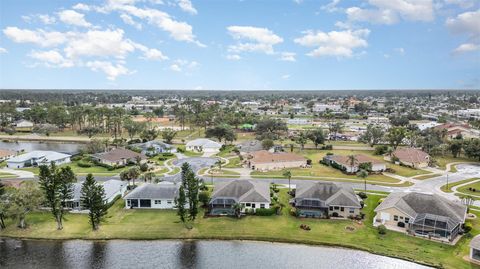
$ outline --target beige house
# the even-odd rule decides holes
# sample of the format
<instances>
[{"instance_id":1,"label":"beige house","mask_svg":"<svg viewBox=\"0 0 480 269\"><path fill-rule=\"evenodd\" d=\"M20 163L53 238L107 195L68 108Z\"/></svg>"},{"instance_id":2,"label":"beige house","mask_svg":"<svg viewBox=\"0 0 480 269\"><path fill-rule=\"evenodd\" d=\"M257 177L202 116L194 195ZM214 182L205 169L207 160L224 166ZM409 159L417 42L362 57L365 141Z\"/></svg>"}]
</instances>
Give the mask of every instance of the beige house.
<instances>
[{"instance_id":1,"label":"beige house","mask_svg":"<svg viewBox=\"0 0 480 269\"><path fill-rule=\"evenodd\" d=\"M354 155L355 159L353 166L350 161L349 156L337 155L328 155L324 157L324 161L330 163L335 163L340 166L344 168L346 173L354 173L360 170L360 165L366 163L371 163L371 172L381 172L386 170L386 163L362 154Z\"/></svg>"},{"instance_id":2,"label":"beige house","mask_svg":"<svg viewBox=\"0 0 480 269\"><path fill-rule=\"evenodd\" d=\"M264 171L280 169L289 168L307 167L307 159L297 154L284 152L276 152L272 153L265 150L260 150L262 151L257 151L250 154L250 158L248 161L248 165L251 169L255 170Z\"/></svg>"},{"instance_id":3,"label":"beige house","mask_svg":"<svg viewBox=\"0 0 480 269\"><path fill-rule=\"evenodd\" d=\"M411 235L451 242L455 239L461 230L465 221L467 208L459 202L454 202L435 194L431 194L415 192L397 192L391 194L374 210L376 214L373 225L376 226L383 225L388 229L407 233Z\"/></svg>"},{"instance_id":4,"label":"beige house","mask_svg":"<svg viewBox=\"0 0 480 269\"><path fill-rule=\"evenodd\" d=\"M125 165L129 163L136 163L139 159L141 164L147 162L147 157L143 154L138 153L127 149L121 148L116 148L107 152L94 154L92 158L101 163L112 166Z\"/></svg>"},{"instance_id":5,"label":"beige house","mask_svg":"<svg viewBox=\"0 0 480 269\"><path fill-rule=\"evenodd\" d=\"M430 156L425 152L419 149L411 148L400 148L395 150L392 154L392 156L397 158L400 164L414 168L424 168L429 166L430 160ZM388 161L392 161L392 157L388 155L385 155L384 159Z\"/></svg>"},{"instance_id":6,"label":"beige house","mask_svg":"<svg viewBox=\"0 0 480 269\"><path fill-rule=\"evenodd\" d=\"M16 151L0 149L0 162L8 159L15 156L16 155Z\"/></svg>"}]
</instances>

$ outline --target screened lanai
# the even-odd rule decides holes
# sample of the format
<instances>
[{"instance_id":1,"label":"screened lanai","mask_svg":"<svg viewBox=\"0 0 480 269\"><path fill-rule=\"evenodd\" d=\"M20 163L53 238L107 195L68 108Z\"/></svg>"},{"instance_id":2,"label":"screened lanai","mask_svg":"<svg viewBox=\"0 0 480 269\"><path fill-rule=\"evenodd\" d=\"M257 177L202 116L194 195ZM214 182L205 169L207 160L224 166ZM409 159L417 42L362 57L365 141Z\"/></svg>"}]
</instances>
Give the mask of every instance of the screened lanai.
<instances>
[{"instance_id":1,"label":"screened lanai","mask_svg":"<svg viewBox=\"0 0 480 269\"><path fill-rule=\"evenodd\" d=\"M410 225L410 231L414 232L415 234L423 236L442 237L450 240L456 237L460 229L461 223L451 218L447 217L430 214L419 214Z\"/></svg>"}]
</instances>

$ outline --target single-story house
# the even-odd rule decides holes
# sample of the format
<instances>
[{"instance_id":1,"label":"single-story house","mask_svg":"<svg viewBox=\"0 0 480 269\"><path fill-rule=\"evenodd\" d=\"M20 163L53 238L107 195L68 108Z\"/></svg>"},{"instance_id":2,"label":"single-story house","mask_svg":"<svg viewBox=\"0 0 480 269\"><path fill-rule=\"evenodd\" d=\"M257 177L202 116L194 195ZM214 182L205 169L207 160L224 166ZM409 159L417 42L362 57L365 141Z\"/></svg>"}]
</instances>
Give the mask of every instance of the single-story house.
<instances>
[{"instance_id":1,"label":"single-story house","mask_svg":"<svg viewBox=\"0 0 480 269\"><path fill-rule=\"evenodd\" d=\"M253 152L262 150L263 149L261 141L257 140L249 140L245 141L236 145L237 149L238 148L241 155L245 155Z\"/></svg>"},{"instance_id":2,"label":"single-story house","mask_svg":"<svg viewBox=\"0 0 480 269\"><path fill-rule=\"evenodd\" d=\"M16 155L17 154L16 151L3 149L0 149L0 162L8 159Z\"/></svg>"},{"instance_id":3,"label":"single-story house","mask_svg":"<svg viewBox=\"0 0 480 269\"><path fill-rule=\"evenodd\" d=\"M125 201L126 201L125 206L128 209L140 208L161 209L173 209L175 206L174 200L178 197L179 189L180 185L169 182L162 182L157 184L146 183L138 187L124 197Z\"/></svg>"},{"instance_id":4,"label":"single-story house","mask_svg":"<svg viewBox=\"0 0 480 269\"><path fill-rule=\"evenodd\" d=\"M376 215L374 218L374 227L383 224L388 229L404 232L412 235L439 239L445 241L453 241L456 237L464 224L467 212L467 207L459 202L455 202L435 194L431 194L416 192L396 192L391 194L375 209Z\"/></svg>"},{"instance_id":5,"label":"single-story house","mask_svg":"<svg viewBox=\"0 0 480 269\"><path fill-rule=\"evenodd\" d=\"M334 183L324 182L310 182L305 181L296 185L295 196L293 203L297 211L297 216L302 217L313 217L317 218L338 217L346 218L359 216L362 207L359 198L355 193L352 187L348 187Z\"/></svg>"},{"instance_id":6,"label":"single-story house","mask_svg":"<svg viewBox=\"0 0 480 269\"><path fill-rule=\"evenodd\" d=\"M13 124L17 130L30 130L34 127L34 123L30 121L21 119L23 120L21 120L17 121Z\"/></svg>"},{"instance_id":7,"label":"single-story house","mask_svg":"<svg viewBox=\"0 0 480 269\"><path fill-rule=\"evenodd\" d=\"M199 152L210 153L214 153L219 152L222 146L222 144L205 138L200 138L187 142L186 145L186 150L190 151Z\"/></svg>"},{"instance_id":8,"label":"single-story house","mask_svg":"<svg viewBox=\"0 0 480 269\"><path fill-rule=\"evenodd\" d=\"M12 157L7 160L7 168L20 168L33 166L37 166L45 164L48 165L53 162L57 165L65 164L71 162L70 159L71 155L66 154L53 151L42 151L38 150Z\"/></svg>"},{"instance_id":9,"label":"single-story house","mask_svg":"<svg viewBox=\"0 0 480 269\"><path fill-rule=\"evenodd\" d=\"M143 154L147 156L151 156L156 155L162 153L167 153L176 152L176 150L172 145L159 141L147 141L149 142L142 143L138 143L130 145L131 147L140 149L141 150L141 154Z\"/></svg>"},{"instance_id":10,"label":"single-story house","mask_svg":"<svg viewBox=\"0 0 480 269\"><path fill-rule=\"evenodd\" d=\"M264 150L253 152L249 155L252 157L248 160L248 165L251 169L263 171L288 168L307 167L307 159L300 155L294 153L284 152L271 152Z\"/></svg>"},{"instance_id":11,"label":"single-story house","mask_svg":"<svg viewBox=\"0 0 480 269\"><path fill-rule=\"evenodd\" d=\"M386 163L362 154L358 154L356 155L352 155L356 158L352 167L349 156L337 155L327 155L323 158L324 162L330 164L334 163L343 168L346 173L355 173L360 170L360 167L362 164L369 163L371 164L371 172L381 172L386 170Z\"/></svg>"},{"instance_id":12,"label":"single-story house","mask_svg":"<svg viewBox=\"0 0 480 269\"><path fill-rule=\"evenodd\" d=\"M214 189L209 204L211 215L235 215L234 204L241 204L244 206L242 212L253 209L255 211L259 208L270 208L270 188L268 182L264 182L245 180L234 180L232 181L219 183L215 184Z\"/></svg>"},{"instance_id":13,"label":"single-story house","mask_svg":"<svg viewBox=\"0 0 480 269\"><path fill-rule=\"evenodd\" d=\"M127 182L122 181L113 179L103 182L103 186L105 193L105 203L110 203L119 195L123 197L127 190ZM81 203L81 190L84 182L77 182L73 183L74 189L73 196L71 200L66 202L66 207L76 210L82 210Z\"/></svg>"},{"instance_id":14,"label":"single-story house","mask_svg":"<svg viewBox=\"0 0 480 269\"><path fill-rule=\"evenodd\" d=\"M421 168L428 167L430 160L430 156L425 152L419 149L411 148L399 148L394 151L391 156L385 155L384 159L391 162L392 157L390 156L396 157L401 164L414 168Z\"/></svg>"},{"instance_id":15,"label":"single-story house","mask_svg":"<svg viewBox=\"0 0 480 269\"><path fill-rule=\"evenodd\" d=\"M476 235L470 242L470 254L469 256L471 260L477 263L480 263L480 235Z\"/></svg>"},{"instance_id":16,"label":"single-story house","mask_svg":"<svg viewBox=\"0 0 480 269\"><path fill-rule=\"evenodd\" d=\"M140 159L140 163L144 163L147 161L147 157L143 154L132 151L127 149L121 148L116 148L106 152L94 154L92 156L93 159L101 163L112 166L125 165L130 162L137 162L137 159Z\"/></svg>"}]
</instances>

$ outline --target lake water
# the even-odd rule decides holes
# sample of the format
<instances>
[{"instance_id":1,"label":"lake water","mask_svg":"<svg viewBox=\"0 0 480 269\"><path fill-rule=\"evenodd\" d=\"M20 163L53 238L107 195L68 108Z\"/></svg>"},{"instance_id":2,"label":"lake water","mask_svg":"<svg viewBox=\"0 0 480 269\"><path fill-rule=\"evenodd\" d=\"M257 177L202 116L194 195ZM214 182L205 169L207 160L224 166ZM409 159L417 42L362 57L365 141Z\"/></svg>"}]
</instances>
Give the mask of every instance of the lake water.
<instances>
[{"instance_id":1,"label":"lake water","mask_svg":"<svg viewBox=\"0 0 480 269\"><path fill-rule=\"evenodd\" d=\"M14 142L8 142L0 141L0 149L6 149L18 151L23 150L27 152L35 150L44 150L55 151L70 154L78 153L80 149L86 145L75 143L70 143L48 142L25 142L19 141L18 143Z\"/></svg>"},{"instance_id":2,"label":"lake water","mask_svg":"<svg viewBox=\"0 0 480 269\"><path fill-rule=\"evenodd\" d=\"M291 269L302 268L328 269L332 268L341 269L366 269L370 268L397 269L429 268L417 264L397 259L375 255L365 252L348 249L288 244L242 241L129 241L122 240L102 241L85 241L81 240L61 241L49 241L0 239L0 268L93 268L206 268L210 269L221 268L235 269L237 268L248 269L252 268L273 269L287 268Z\"/></svg>"}]
</instances>

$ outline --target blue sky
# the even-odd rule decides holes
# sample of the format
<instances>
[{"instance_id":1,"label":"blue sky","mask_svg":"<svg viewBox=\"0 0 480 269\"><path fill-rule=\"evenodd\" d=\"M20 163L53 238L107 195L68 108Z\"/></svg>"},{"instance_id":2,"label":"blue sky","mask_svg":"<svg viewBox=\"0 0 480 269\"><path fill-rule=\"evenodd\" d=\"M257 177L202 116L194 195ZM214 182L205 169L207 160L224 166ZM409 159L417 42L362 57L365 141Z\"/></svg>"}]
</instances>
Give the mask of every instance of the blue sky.
<instances>
[{"instance_id":1,"label":"blue sky","mask_svg":"<svg viewBox=\"0 0 480 269\"><path fill-rule=\"evenodd\" d=\"M253 90L405 89L480 88L480 0L336 0L314 1L302 0L117 0L99 1L1 0L0 8L0 88L121 89L200 89Z\"/></svg>"}]
</instances>

